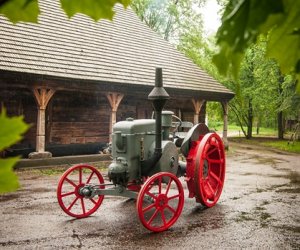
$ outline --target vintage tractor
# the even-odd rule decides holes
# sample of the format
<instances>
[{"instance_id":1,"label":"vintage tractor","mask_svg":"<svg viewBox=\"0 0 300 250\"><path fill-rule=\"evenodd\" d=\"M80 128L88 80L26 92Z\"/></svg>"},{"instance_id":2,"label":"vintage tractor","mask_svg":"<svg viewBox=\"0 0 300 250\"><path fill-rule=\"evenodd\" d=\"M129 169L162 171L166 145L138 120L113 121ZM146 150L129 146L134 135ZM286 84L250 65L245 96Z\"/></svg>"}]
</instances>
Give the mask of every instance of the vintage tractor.
<instances>
[{"instance_id":1,"label":"vintage tractor","mask_svg":"<svg viewBox=\"0 0 300 250\"><path fill-rule=\"evenodd\" d=\"M178 125L178 121L172 121L173 112L162 110L169 96L163 87L162 80L162 69L157 67L156 72L155 86L147 98L152 101L155 112L155 119L142 119L136 120L129 118L114 125L113 130L111 147L113 160L108 169L108 176L110 183L105 182L100 172L94 167L86 164L82 164L71 167L62 175L57 188L57 196L59 204L65 213L76 218L86 217L94 213L100 206L105 195L127 197L136 199L136 207L139 218L144 227L152 231L157 232L166 230L174 224L182 212L184 201L184 192L180 178L184 176L189 192L189 198L195 197L196 201L207 207L212 207L217 203L222 191L225 174L225 159L224 148L221 138L215 133L211 133L205 124L198 124L192 127L182 139L176 137L176 133L171 132L174 124ZM182 155L186 161L179 161L179 146Z\"/></svg>"}]
</instances>

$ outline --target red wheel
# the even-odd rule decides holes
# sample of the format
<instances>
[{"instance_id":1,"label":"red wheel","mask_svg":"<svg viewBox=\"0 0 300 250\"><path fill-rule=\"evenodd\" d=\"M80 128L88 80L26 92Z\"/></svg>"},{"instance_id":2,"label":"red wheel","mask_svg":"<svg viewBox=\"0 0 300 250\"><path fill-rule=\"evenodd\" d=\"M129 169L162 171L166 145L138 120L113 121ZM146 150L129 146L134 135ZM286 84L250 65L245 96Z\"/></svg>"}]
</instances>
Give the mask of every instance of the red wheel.
<instances>
[{"instance_id":1,"label":"red wheel","mask_svg":"<svg viewBox=\"0 0 300 250\"><path fill-rule=\"evenodd\" d=\"M98 170L91 166L81 164L83 165L76 165L68 169L63 175L60 180L58 184L57 192L57 196L58 202L63 211L67 214L73 217L79 218L83 218L88 216L92 214L98 209L102 202L104 197L103 195L87 198L80 194L79 190L87 184L96 185L103 189L104 189L104 186L98 186L104 183L103 177Z\"/></svg>"},{"instance_id":2,"label":"red wheel","mask_svg":"<svg viewBox=\"0 0 300 250\"><path fill-rule=\"evenodd\" d=\"M207 133L203 138L200 143L196 154L195 175L195 192L196 198L199 202L205 206L210 207L214 206L217 202L222 192L225 175L225 158L224 147L221 138L217 134L213 133Z\"/></svg>"},{"instance_id":3,"label":"red wheel","mask_svg":"<svg viewBox=\"0 0 300 250\"><path fill-rule=\"evenodd\" d=\"M166 230L174 224L180 215L182 211L184 203L184 193L182 185L179 179L174 175L170 173L165 172L161 172L149 177L142 187L138 195L137 202L137 209L139 217L144 227L152 231L156 232L160 232Z\"/></svg>"}]
</instances>

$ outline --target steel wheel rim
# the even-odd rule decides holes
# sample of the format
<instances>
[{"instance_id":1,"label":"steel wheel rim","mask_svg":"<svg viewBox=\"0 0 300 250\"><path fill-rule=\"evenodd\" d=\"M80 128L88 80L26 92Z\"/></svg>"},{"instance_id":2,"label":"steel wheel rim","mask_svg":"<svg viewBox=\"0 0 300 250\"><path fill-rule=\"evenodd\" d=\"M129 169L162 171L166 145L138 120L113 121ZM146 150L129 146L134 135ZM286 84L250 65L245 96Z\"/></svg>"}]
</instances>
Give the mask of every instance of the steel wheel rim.
<instances>
[{"instance_id":1,"label":"steel wheel rim","mask_svg":"<svg viewBox=\"0 0 300 250\"><path fill-rule=\"evenodd\" d=\"M220 137L215 133L209 133L204 136L199 145L197 152L196 160L195 177L196 180L195 185L196 196L202 205L209 207L214 206L217 202L222 192L223 187L224 183L225 173L225 155L223 143Z\"/></svg>"},{"instance_id":2,"label":"steel wheel rim","mask_svg":"<svg viewBox=\"0 0 300 250\"><path fill-rule=\"evenodd\" d=\"M85 185L91 183L91 179L98 182L92 184L98 185L103 184L104 180L102 176L98 170L91 166L82 164L80 165L76 165L66 170L60 179L57 189L57 196L58 202L63 211L70 216L77 218L82 218L87 217L94 213L98 209L102 202L104 197L103 195L96 197L90 198L86 198L79 194L79 189ZM79 174L77 182L69 178L73 172L73 175L77 170ZM87 174L88 178L84 178L84 171L91 171ZM73 211L75 207L73 206L79 206L78 212ZM66 185L68 185L67 190L69 187L70 191L65 193ZM99 187L103 190L104 185ZM71 203L65 199L72 200Z\"/></svg>"},{"instance_id":3,"label":"steel wheel rim","mask_svg":"<svg viewBox=\"0 0 300 250\"><path fill-rule=\"evenodd\" d=\"M137 209L140 220L144 227L151 231L155 232L159 232L164 231L171 227L175 223L179 217L182 211L184 203L184 193L182 185L179 179L174 175L170 173L165 172L161 172L152 176L145 182L140 191L138 195L137 202ZM167 183L163 183L165 179ZM157 191L158 190L157 194L153 191ZM151 201L147 200L149 197Z\"/></svg>"}]
</instances>

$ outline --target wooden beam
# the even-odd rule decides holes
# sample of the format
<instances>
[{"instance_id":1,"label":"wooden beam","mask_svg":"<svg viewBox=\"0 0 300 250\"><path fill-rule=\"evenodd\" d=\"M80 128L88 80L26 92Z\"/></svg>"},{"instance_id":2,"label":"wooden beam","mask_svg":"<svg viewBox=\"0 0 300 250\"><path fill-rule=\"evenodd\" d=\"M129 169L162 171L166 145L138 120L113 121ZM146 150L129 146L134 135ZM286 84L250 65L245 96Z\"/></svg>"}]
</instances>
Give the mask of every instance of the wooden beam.
<instances>
[{"instance_id":1,"label":"wooden beam","mask_svg":"<svg viewBox=\"0 0 300 250\"><path fill-rule=\"evenodd\" d=\"M111 136L113 131L113 127L116 122L116 118L117 110L122 99L123 99L124 95L125 94L113 92L110 92L106 94L106 96L109 102L111 108L110 123L109 131L110 137L109 138L110 142L112 138Z\"/></svg>"},{"instance_id":2,"label":"wooden beam","mask_svg":"<svg viewBox=\"0 0 300 250\"><path fill-rule=\"evenodd\" d=\"M194 124L198 124L199 122L199 115L202 107L205 102L205 100L197 100L193 98L192 101L194 108L195 113L194 114Z\"/></svg>"},{"instance_id":3,"label":"wooden beam","mask_svg":"<svg viewBox=\"0 0 300 250\"><path fill-rule=\"evenodd\" d=\"M55 92L55 90L50 88L44 87L39 87L35 86L32 90L36 100L38 111L37 120L37 124L36 145L36 154L33 154L32 157L37 157L38 159L38 154L40 154L42 158L43 156L48 157L45 155L51 155L45 152L45 133L46 109L49 102Z\"/></svg>"},{"instance_id":4,"label":"wooden beam","mask_svg":"<svg viewBox=\"0 0 300 250\"><path fill-rule=\"evenodd\" d=\"M111 110L116 112L120 103L124 96L124 94L112 92L110 92L106 94L106 96L110 104Z\"/></svg>"},{"instance_id":5,"label":"wooden beam","mask_svg":"<svg viewBox=\"0 0 300 250\"><path fill-rule=\"evenodd\" d=\"M52 96L53 96L55 92L56 91L50 88L40 87L34 87L33 90L34 95L38 105L39 110L40 109L46 109L48 103Z\"/></svg>"}]
</instances>

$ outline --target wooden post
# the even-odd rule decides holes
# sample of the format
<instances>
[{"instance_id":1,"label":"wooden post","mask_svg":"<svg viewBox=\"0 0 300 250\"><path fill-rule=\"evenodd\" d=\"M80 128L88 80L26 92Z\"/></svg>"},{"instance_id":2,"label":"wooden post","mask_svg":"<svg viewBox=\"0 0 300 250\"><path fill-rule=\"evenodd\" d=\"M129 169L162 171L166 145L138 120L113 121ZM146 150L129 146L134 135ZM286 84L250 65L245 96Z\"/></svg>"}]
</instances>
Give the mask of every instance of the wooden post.
<instances>
[{"instance_id":1,"label":"wooden post","mask_svg":"<svg viewBox=\"0 0 300 250\"><path fill-rule=\"evenodd\" d=\"M225 148L225 149L229 149L228 137L227 133L228 127L228 102L226 101L222 102L221 102L223 110L223 133L222 137Z\"/></svg>"},{"instance_id":2,"label":"wooden post","mask_svg":"<svg viewBox=\"0 0 300 250\"><path fill-rule=\"evenodd\" d=\"M35 99L37 103L38 112L37 119L37 125L36 146L36 152L34 152L29 154L29 158L47 158L52 156L53 155L49 152L45 152L45 125L46 111L47 105L53 95L54 95L55 91L54 89L43 87L34 87L33 89L33 93L35 97Z\"/></svg>"},{"instance_id":3,"label":"wooden post","mask_svg":"<svg viewBox=\"0 0 300 250\"><path fill-rule=\"evenodd\" d=\"M116 116L118 107L120 103L124 96L124 94L118 93L112 92L114 93L107 93L106 96L110 104L111 110L110 122L109 133L109 140L111 143L111 137L113 130L113 126L116 122Z\"/></svg>"},{"instance_id":4,"label":"wooden post","mask_svg":"<svg viewBox=\"0 0 300 250\"><path fill-rule=\"evenodd\" d=\"M198 100L192 99L192 101L194 108L195 111L194 116L194 125L199 123L199 115L202 107L205 102L205 100Z\"/></svg>"}]
</instances>

